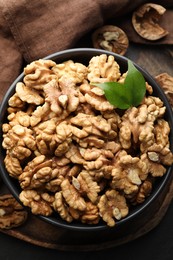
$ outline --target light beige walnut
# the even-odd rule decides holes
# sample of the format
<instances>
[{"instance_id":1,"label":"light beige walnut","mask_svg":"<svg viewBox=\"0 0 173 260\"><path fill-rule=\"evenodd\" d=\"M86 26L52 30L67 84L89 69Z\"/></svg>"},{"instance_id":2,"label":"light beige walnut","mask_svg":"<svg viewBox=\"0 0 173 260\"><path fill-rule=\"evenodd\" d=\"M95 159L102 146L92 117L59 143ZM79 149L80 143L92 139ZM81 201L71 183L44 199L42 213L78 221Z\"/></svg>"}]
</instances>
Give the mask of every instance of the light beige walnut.
<instances>
[{"instance_id":1,"label":"light beige walnut","mask_svg":"<svg viewBox=\"0 0 173 260\"><path fill-rule=\"evenodd\" d=\"M8 106L7 110L9 114L13 113L17 113L15 112L20 111L25 108L25 102L22 101L19 97L16 92L9 98L8 102L9 108Z\"/></svg>"},{"instance_id":2,"label":"light beige walnut","mask_svg":"<svg viewBox=\"0 0 173 260\"><path fill-rule=\"evenodd\" d=\"M85 161L82 157L79 151L79 148L72 143L69 147L68 151L65 153L65 157L70 160L73 164L78 164L80 165L81 164L82 166Z\"/></svg>"},{"instance_id":3,"label":"light beige walnut","mask_svg":"<svg viewBox=\"0 0 173 260\"><path fill-rule=\"evenodd\" d=\"M120 126L119 138L121 143L122 147L126 149L129 149L133 143L135 144L140 143L140 148L141 152L145 152L145 151L149 146L153 145L155 141L155 137L154 126L158 118L162 117L165 111L165 107L164 107L162 102L159 98L151 97L147 97L149 98L145 98L143 104L142 104L137 108L138 107L133 107L127 110L126 111L122 117L122 120Z\"/></svg>"},{"instance_id":4,"label":"light beige walnut","mask_svg":"<svg viewBox=\"0 0 173 260\"><path fill-rule=\"evenodd\" d=\"M61 166L57 164L59 163L54 163L55 160L57 159L53 160L52 167L52 172L51 179L46 183L45 184L45 189L52 192L56 192L61 190L60 186L64 179L70 179L70 181L73 176L77 176L81 170L81 168L79 165L75 165L71 167L71 165L69 164Z\"/></svg>"},{"instance_id":5,"label":"light beige walnut","mask_svg":"<svg viewBox=\"0 0 173 260\"><path fill-rule=\"evenodd\" d=\"M167 73L165 72L160 74L155 77L156 80L163 89L168 99L170 104L172 107L173 109L173 77Z\"/></svg>"},{"instance_id":6,"label":"light beige walnut","mask_svg":"<svg viewBox=\"0 0 173 260\"><path fill-rule=\"evenodd\" d=\"M150 196L152 190L153 184L152 185L152 180L148 179L146 179L141 185L137 194L134 195L136 196L130 196L129 200L132 205L135 205L140 204L144 202L148 196ZM128 196L125 197L128 198Z\"/></svg>"},{"instance_id":7,"label":"light beige walnut","mask_svg":"<svg viewBox=\"0 0 173 260\"><path fill-rule=\"evenodd\" d=\"M11 194L5 194L0 196L0 228L3 229L9 229L20 226L24 223L26 222L28 214L26 210L24 210L24 209Z\"/></svg>"},{"instance_id":8,"label":"light beige walnut","mask_svg":"<svg viewBox=\"0 0 173 260\"><path fill-rule=\"evenodd\" d=\"M72 184L71 185L68 179L65 179L61 184L62 194L67 204L71 207L78 210L83 211L86 209L86 203L84 199Z\"/></svg>"},{"instance_id":9,"label":"light beige walnut","mask_svg":"<svg viewBox=\"0 0 173 260\"><path fill-rule=\"evenodd\" d=\"M87 171L83 170L84 171L81 171L77 177L78 178L73 177L72 182L72 183L76 190L80 192L80 194L82 194L88 197L91 202L94 203L97 201L98 197L98 193L100 192L100 188L98 184L93 179Z\"/></svg>"},{"instance_id":10,"label":"light beige walnut","mask_svg":"<svg viewBox=\"0 0 173 260\"><path fill-rule=\"evenodd\" d=\"M159 177L163 176L166 172L166 168L160 163L153 161L153 153L152 156L150 153L149 155L151 159L152 157L152 160L150 159L149 158L147 154L147 153L141 155L141 160L147 164L149 169L149 174L150 174L154 177ZM154 154L154 158L156 155L157 154Z\"/></svg>"},{"instance_id":11,"label":"light beige walnut","mask_svg":"<svg viewBox=\"0 0 173 260\"><path fill-rule=\"evenodd\" d=\"M81 139L79 138L73 137L74 140L78 143L80 147L86 148L93 147L99 148L103 148L105 144L105 141L103 139L97 138L99 137L91 134L90 135L86 137Z\"/></svg>"},{"instance_id":12,"label":"light beige walnut","mask_svg":"<svg viewBox=\"0 0 173 260\"><path fill-rule=\"evenodd\" d=\"M37 90L31 88L27 86L23 83L22 82L18 82L16 85L16 92L18 96L23 102L28 102L26 103L32 104L39 105L44 103L44 99Z\"/></svg>"},{"instance_id":13,"label":"light beige walnut","mask_svg":"<svg viewBox=\"0 0 173 260\"><path fill-rule=\"evenodd\" d=\"M82 223L91 224L89 225L94 224L98 224L98 223L100 219L99 211L97 206L90 202L86 202L86 209L82 214L80 218L80 219Z\"/></svg>"},{"instance_id":14,"label":"light beige walnut","mask_svg":"<svg viewBox=\"0 0 173 260\"><path fill-rule=\"evenodd\" d=\"M87 74L87 67L84 65L80 63L72 61L73 60L68 60L68 61L58 64L52 68L52 70L56 75L58 78L59 79L63 77L64 75L71 80L74 84L78 84L82 82L86 78Z\"/></svg>"},{"instance_id":15,"label":"light beige walnut","mask_svg":"<svg viewBox=\"0 0 173 260\"><path fill-rule=\"evenodd\" d=\"M30 116L28 115L29 114L23 111L18 111L15 113L10 113L7 118L8 118L10 126L19 125L17 124L27 127L31 126L30 125Z\"/></svg>"},{"instance_id":16,"label":"light beige walnut","mask_svg":"<svg viewBox=\"0 0 173 260\"><path fill-rule=\"evenodd\" d=\"M26 86L32 89L41 90L42 90L44 85L50 81L52 80L50 79L56 78L56 76L53 72L52 69L56 64L55 62L51 60L46 60L40 59L35 61L34 61L27 65L24 69L24 75L25 75L23 80Z\"/></svg>"},{"instance_id":17,"label":"light beige walnut","mask_svg":"<svg viewBox=\"0 0 173 260\"><path fill-rule=\"evenodd\" d=\"M13 178L18 178L18 176L22 173L22 169L19 159L15 157L11 156L11 154L7 151L6 155L4 160L5 166L10 176L15 177Z\"/></svg>"},{"instance_id":18,"label":"light beige walnut","mask_svg":"<svg viewBox=\"0 0 173 260\"><path fill-rule=\"evenodd\" d=\"M2 130L4 134L8 133L8 132L11 128L10 124L6 123L5 123L3 124L2 125Z\"/></svg>"},{"instance_id":19,"label":"light beige walnut","mask_svg":"<svg viewBox=\"0 0 173 260\"><path fill-rule=\"evenodd\" d=\"M114 108L113 105L112 105L108 102L103 94L104 94L103 91L101 91L99 87L95 88L97 87L93 86L87 82L84 82L84 83L80 85L79 89L82 94L84 95L84 99L90 106L99 111L105 111L110 110L111 112Z\"/></svg>"},{"instance_id":20,"label":"light beige walnut","mask_svg":"<svg viewBox=\"0 0 173 260\"><path fill-rule=\"evenodd\" d=\"M86 170L90 170L99 169L105 165L106 164L110 163L114 156L115 155L111 152L113 151L103 149L91 148L83 149L85 148L79 148L80 154L81 154L85 161L83 165Z\"/></svg>"},{"instance_id":21,"label":"light beige walnut","mask_svg":"<svg viewBox=\"0 0 173 260\"><path fill-rule=\"evenodd\" d=\"M141 181L146 179L148 175L148 167L145 161L144 161L137 157L133 157L126 152L126 151L122 150L116 155L115 160L114 168L112 170L112 177L113 177L111 185L112 188L117 189L123 191L125 195L128 194L126 195L132 194L132 195L137 193L139 189L139 187L142 183L143 182Z\"/></svg>"},{"instance_id":22,"label":"light beige walnut","mask_svg":"<svg viewBox=\"0 0 173 260\"><path fill-rule=\"evenodd\" d=\"M56 148L55 134L56 132L56 122L54 119L50 119L40 123L35 127L34 128L36 142L38 150L40 153L41 154L48 155L52 154L53 155Z\"/></svg>"},{"instance_id":23,"label":"light beige walnut","mask_svg":"<svg viewBox=\"0 0 173 260\"><path fill-rule=\"evenodd\" d=\"M170 144L169 139L170 129L169 125L167 121L163 119L159 119L158 121L157 119L157 124L155 125L155 129L154 127L156 141L155 142L159 145L161 144L163 147L168 146L168 148Z\"/></svg>"},{"instance_id":24,"label":"light beige walnut","mask_svg":"<svg viewBox=\"0 0 173 260\"><path fill-rule=\"evenodd\" d=\"M41 106L37 106L35 110L31 113L30 120L30 124L33 128L35 126L42 121L44 121L52 118L56 116L55 115L54 113L51 113L51 110L48 102L46 102Z\"/></svg>"},{"instance_id":25,"label":"light beige walnut","mask_svg":"<svg viewBox=\"0 0 173 260\"><path fill-rule=\"evenodd\" d=\"M17 158L21 161L24 159L29 157L32 153L32 152L31 150L27 148L22 145L17 145L19 146L16 146L12 149L11 154L12 157Z\"/></svg>"},{"instance_id":26,"label":"light beige walnut","mask_svg":"<svg viewBox=\"0 0 173 260\"><path fill-rule=\"evenodd\" d=\"M118 127L121 122L121 118L119 114L114 110L112 111L108 111L102 112L103 119L104 117L111 126L111 129L115 131L118 131Z\"/></svg>"},{"instance_id":27,"label":"light beige walnut","mask_svg":"<svg viewBox=\"0 0 173 260\"><path fill-rule=\"evenodd\" d=\"M101 55L91 58L88 68L88 75L87 77L90 82L96 82L94 83L103 82L116 81L119 79L120 75L120 71L118 63L117 63L112 55L107 56L106 54L101 54Z\"/></svg>"},{"instance_id":28,"label":"light beige walnut","mask_svg":"<svg viewBox=\"0 0 173 260\"><path fill-rule=\"evenodd\" d=\"M107 225L111 227L115 226L116 222L116 220L119 220L127 216L127 215L129 211L128 206L127 206L125 197L121 195L115 190L107 190L100 198L98 205L99 211L100 214L102 218L107 224Z\"/></svg>"},{"instance_id":29,"label":"light beige walnut","mask_svg":"<svg viewBox=\"0 0 173 260\"><path fill-rule=\"evenodd\" d=\"M169 148L169 147L164 146L160 144L154 144L153 146L149 147L147 152L148 154L148 156L151 161L159 163L159 162L164 165L168 165L168 166L172 165L173 161L173 155ZM154 157L153 159L153 155L154 153ZM155 158L156 155L156 160Z\"/></svg>"},{"instance_id":30,"label":"light beige walnut","mask_svg":"<svg viewBox=\"0 0 173 260\"><path fill-rule=\"evenodd\" d=\"M34 130L37 135L41 135L41 138L47 141L51 141L52 137L55 133L56 127L56 120L52 119L39 123L35 128L34 126Z\"/></svg>"},{"instance_id":31,"label":"light beige walnut","mask_svg":"<svg viewBox=\"0 0 173 260\"><path fill-rule=\"evenodd\" d=\"M152 95L153 91L153 89L151 85L150 86L148 82L146 82L146 89L149 94Z\"/></svg>"},{"instance_id":32,"label":"light beige walnut","mask_svg":"<svg viewBox=\"0 0 173 260\"><path fill-rule=\"evenodd\" d=\"M21 161L22 160L29 157L31 155L32 151L36 149L36 144L35 139L33 136L33 131L30 129L21 125L17 124L16 124L6 133L3 134L3 141L2 145L6 150L10 151L8 156L12 157L16 158ZM11 158L10 160L15 161ZM9 157L8 158L7 160L9 160Z\"/></svg>"},{"instance_id":33,"label":"light beige walnut","mask_svg":"<svg viewBox=\"0 0 173 260\"><path fill-rule=\"evenodd\" d=\"M36 215L40 215L47 216L51 215L53 211L52 206L52 205L54 201L54 196L49 195L46 193L39 194L36 190L24 190L20 193L19 197L24 206L30 207L31 208L31 212Z\"/></svg>"},{"instance_id":34,"label":"light beige walnut","mask_svg":"<svg viewBox=\"0 0 173 260\"><path fill-rule=\"evenodd\" d=\"M79 104L78 91L76 88L74 83L69 79L64 76L64 77L60 79L62 80L58 82L54 79L48 83L44 86L44 90L46 99L46 101L50 103L50 106L51 110L59 116L60 115L64 117L64 119L67 115L76 110Z\"/></svg>"},{"instance_id":35,"label":"light beige walnut","mask_svg":"<svg viewBox=\"0 0 173 260\"><path fill-rule=\"evenodd\" d=\"M41 155L36 157L27 164L24 169L22 173L19 177L20 187L21 185L22 189L31 189L43 187L51 178L52 176L52 159L45 159L47 158L43 155Z\"/></svg>"},{"instance_id":36,"label":"light beige walnut","mask_svg":"<svg viewBox=\"0 0 173 260\"><path fill-rule=\"evenodd\" d=\"M28 147L30 149L35 149L35 140L33 136L33 131L30 129L26 127L22 126L18 124L17 124L13 126L8 132L3 135L3 147L8 150L9 149L11 149L16 146L19 145Z\"/></svg>"},{"instance_id":37,"label":"light beige walnut","mask_svg":"<svg viewBox=\"0 0 173 260\"><path fill-rule=\"evenodd\" d=\"M68 222L72 222L73 220L73 218L69 212L69 209L62 195L62 191L55 193L55 199L53 203L53 207L55 211L59 213L60 217L64 220Z\"/></svg>"},{"instance_id":38,"label":"light beige walnut","mask_svg":"<svg viewBox=\"0 0 173 260\"><path fill-rule=\"evenodd\" d=\"M60 122L56 127L56 132L54 138L54 139L56 143L55 155L57 156L61 156L67 152L69 150L71 142L72 142L72 136L71 125L66 121L62 121L64 122Z\"/></svg>"},{"instance_id":39,"label":"light beige walnut","mask_svg":"<svg viewBox=\"0 0 173 260\"><path fill-rule=\"evenodd\" d=\"M86 137L90 134L93 134L99 136L104 136L104 134L109 135L109 131L111 130L111 126L102 116L98 115L99 116L88 115L81 113L79 113L79 114L74 117L73 117L70 119L71 127L73 135L77 136L78 138L82 138Z\"/></svg>"}]
</instances>

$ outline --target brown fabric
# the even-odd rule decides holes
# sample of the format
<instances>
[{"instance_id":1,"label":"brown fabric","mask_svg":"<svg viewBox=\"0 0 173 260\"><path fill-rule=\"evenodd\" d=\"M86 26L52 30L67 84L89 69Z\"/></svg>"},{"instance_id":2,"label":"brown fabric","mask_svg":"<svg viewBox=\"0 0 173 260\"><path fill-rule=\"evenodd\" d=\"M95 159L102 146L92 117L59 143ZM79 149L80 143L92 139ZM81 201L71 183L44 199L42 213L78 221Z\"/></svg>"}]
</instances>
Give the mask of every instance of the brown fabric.
<instances>
[{"instance_id":1,"label":"brown fabric","mask_svg":"<svg viewBox=\"0 0 173 260\"><path fill-rule=\"evenodd\" d=\"M122 19L120 18L129 13L142 4L150 1L140 0L136 1L124 0L70 0L41 0L37 1L33 0L0 0L0 29L0 68L1 72L0 81L0 101L10 84L17 76L20 72L22 68L22 61L29 62L33 60L38 59L60 50L75 47L78 40L91 31L107 22L110 19L114 18L115 24ZM158 2L163 2L163 5L169 5L171 1L166 1L155 1Z\"/></svg>"}]
</instances>

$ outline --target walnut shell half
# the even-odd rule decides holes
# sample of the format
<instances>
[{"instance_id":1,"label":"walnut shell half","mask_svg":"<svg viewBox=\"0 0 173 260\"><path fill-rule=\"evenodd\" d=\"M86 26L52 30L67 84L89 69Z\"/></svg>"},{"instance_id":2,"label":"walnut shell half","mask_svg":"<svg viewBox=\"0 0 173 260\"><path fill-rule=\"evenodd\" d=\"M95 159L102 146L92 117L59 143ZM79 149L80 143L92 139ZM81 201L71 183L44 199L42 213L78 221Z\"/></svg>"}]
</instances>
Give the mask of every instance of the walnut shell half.
<instances>
[{"instance_id":1,"label":"walnut shell half","mask_svg":"<svg viewBox=\"0 0 173 260\"><path fill-rule=\"evenodd\" d=\"M138 8L137 10L133 12L132 19L132 23L135 30L142 38L153 41L160 39L164 37L168 34L168 31L161 27L158 23L161 17L165 12L166 10L163 6L156 4L151 3L147 3Z\"/></svg>"},{"instance_id":2,"label":"walnut shell half","mask_svg":"<svg viewBox=\"0 0 173 260\"><path fill-rule=\"evenodd\" d=\"M105 25L105 26L98 28L92 35L92 40L94 48L102 49L114 52L115 53L122 55L124 55L127 50L128 46L129 46L129 42L128 38L126 34L123 30L116 26L112 25Z\"/></svg>"}]
</instances>

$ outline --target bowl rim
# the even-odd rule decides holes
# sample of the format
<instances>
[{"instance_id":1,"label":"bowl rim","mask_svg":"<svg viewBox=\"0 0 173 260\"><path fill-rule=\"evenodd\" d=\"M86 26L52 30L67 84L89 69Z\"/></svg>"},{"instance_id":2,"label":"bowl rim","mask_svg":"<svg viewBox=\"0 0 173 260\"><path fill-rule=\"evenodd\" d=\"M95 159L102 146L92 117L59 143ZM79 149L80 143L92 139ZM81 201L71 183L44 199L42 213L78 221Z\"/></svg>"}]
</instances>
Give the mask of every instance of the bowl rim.
<instances>
[{"instance_id":1,"label":"bowl rim","mask_svg":"<svg viewBox=\"0 0 173 260\"><path fill-rule=\"evenodd\" d=\"M167 183L172 179L173 165L167 167L167 173L163 176L157 189L153 191L151 195L141 204L137 206L137 207L134 211L129 213L126 217L116 222L115 228L130 220L132 220L139 215L153 203L158 197L160 193L164 188ZM121 60L127 64L128 58L112 52L99 49L91 48L72 48L70 49L64 50L53 53L41 59L49 60L48 59L54 60L63 58L64 55L78 55L82 53L84 55L90 53L89 57L102 54L113 55L115 59ZM79 223L69 223L63 220L59 220L55 217L50 216L34 215L49 223L69 230L86 231L95 231L99 230L110 229L105 223L101 224L91 225ZM159 96L163 102L166 107L166 112L169 116L170 136L173 136L173 112L170 104L167 98L165 93L153 77L144 69L142 67L131 60L136 67L150 83L157 91ZM0 164L0 174L5 184L9 190L19 203L23 205L19 198L19 193L13 183L13 177L9 176L6 170L2 159L4 150L1 141L0 150L0 157L1 155ZM12 83L4 96L0 106L0 124L1 137L2 135L2 126L4 118L6 111L6 107L8 104L8 100L14 91L17 82L22 80L24 76L24 72L22 72ZM173 144L171 141L170 146L171 151L173 151ZM30 211L30 208L23 206Z\"/></svg>"}]
</instances>

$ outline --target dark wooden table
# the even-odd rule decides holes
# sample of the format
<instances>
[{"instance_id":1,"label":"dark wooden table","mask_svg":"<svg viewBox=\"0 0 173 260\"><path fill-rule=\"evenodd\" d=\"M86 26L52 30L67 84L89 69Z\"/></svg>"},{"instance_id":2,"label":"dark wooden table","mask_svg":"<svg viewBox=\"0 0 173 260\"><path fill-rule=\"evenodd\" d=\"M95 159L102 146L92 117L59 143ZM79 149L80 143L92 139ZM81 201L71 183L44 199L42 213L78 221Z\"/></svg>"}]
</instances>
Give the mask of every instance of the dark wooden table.
<instances>
[{"instance_id":1,"label":"dark wooden table","mask_svg":"<svg viewBox=\"0 0 173 260\"><path fill-rule=\"evenodd\" d=\"M139 260L147 259L149 260L154 258L158 260L160 259L169 260L173 259L173 203L170 204L166 213L160 224L151 231L143 236L131 242L118 246L113 246L108 249L103 249L100 251L86 252L76 251L74 252L58 250L47 248L43 240L43 246L34 245L28 238L27 241L16 238L17 229L10 233L6 233L0 232L0 259L12 259L25 260L33 258L36 259L47 259L51 258L53 259L58 258L62 260L65 259L82 259L84 260L89 258L92 259L117 258L122 260L125 259L141 259ZM173 46L155 45L150 45L132 44L131 42L129 48L125 56L136 62L149 72L154 77L161 73L166 72L173 77ZM5 184L0 183L0 193L6 190ZM90 44L86 45L80 43L77 47L91 47Z\"/></svg>"}]
</instances>

